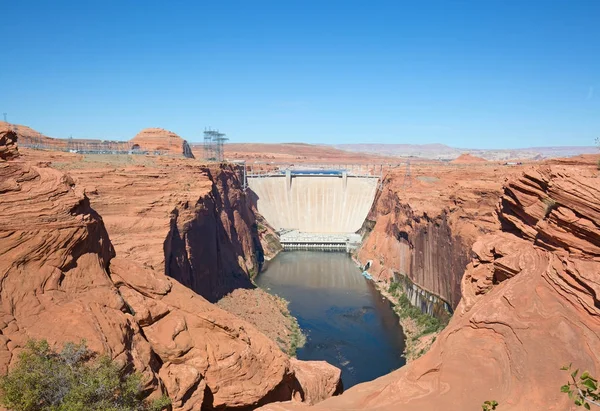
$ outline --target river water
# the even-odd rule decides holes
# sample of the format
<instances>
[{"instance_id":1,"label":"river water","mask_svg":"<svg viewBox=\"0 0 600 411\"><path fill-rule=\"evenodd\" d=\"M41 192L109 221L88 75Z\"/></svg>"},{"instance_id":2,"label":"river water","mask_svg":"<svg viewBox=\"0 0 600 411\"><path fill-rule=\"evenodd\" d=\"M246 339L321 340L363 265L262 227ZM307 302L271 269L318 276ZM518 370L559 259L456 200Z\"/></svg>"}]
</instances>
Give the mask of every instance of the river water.
<instances>
[{"instance_id":1,"label":"river water","mask_svg":"<svg viewBox=\"0 0 600 411\"><path fill-rule=\"evenodd\" d=\"M342 378L345 389L359 383L372 380L404 365L406 360L401 356L404 349L404 336L397 317L388 301L382 298L370 281L363 276L347 253L308 251L293 251L280 253L258 277L256 282L260 287L289 301L289 307L307 338L306 344L297 351L297 358L303 360L324 360L342 369Z\"/></svg>"}]
</instances>

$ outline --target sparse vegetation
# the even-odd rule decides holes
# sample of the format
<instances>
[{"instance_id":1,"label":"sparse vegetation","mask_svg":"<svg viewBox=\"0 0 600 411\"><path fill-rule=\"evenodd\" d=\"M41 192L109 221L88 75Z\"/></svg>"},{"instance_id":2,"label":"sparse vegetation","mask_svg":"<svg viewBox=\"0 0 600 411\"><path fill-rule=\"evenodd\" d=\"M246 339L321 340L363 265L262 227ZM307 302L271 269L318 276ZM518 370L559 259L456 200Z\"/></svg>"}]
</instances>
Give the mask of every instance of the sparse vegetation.
<instances>
[{"instance_id":1,"label":"sparse vegetation","mask_svg":"<svg viewBox=\"0 0 600 411\"><path fill-rule=\"evenodd\" d=\"M416 338L442 330L447 325L439 319L431 315L424 313L418 308L412 305L406 294L402 289L400 283L392 282L388 288L388 292L397 298L397 303L395 306L395 310L401 318L410 318L414 320L418 326L420 331Z\"/></svg>"},{"instance_id":2,"label":"sparse vegetation","mask_svg":"<svg viewBox=\"0 0 600 411\"><path fill-rule=\"evenodd\" d=\"M553 210L557 207L557 205L556 201L549 197L546 197L542 199L542 201L545 205L544 216L544 218L548 217L548 216L551 212Z\"/></svg>"},{"instance_id":3,"label":"sparse vegetation","mask_svg":"<svg viewBox=\"0 0 600 411\"><path fill-rule=\"evenodd\" d=\"M491 401L485 401L482 405L482 410L485 411L491 411L496 410L497 406L498 406L498 402L494 400L489 400Z\"/></svg>"},{"instance_id":4,"label":"sparse vegetation","mask_svg":"<svg viewBox=\"0 0 600 411\"><path fill-rule=\"evenodd\" d=\"M141 375L137 373L123 374L117 365L107 356L97 356L87 348L83 341L78 344L66 343L60 352L53 351L45 340L39 341L31 340L20 354L18 364L5 376L0 378L0 404L10 410L21 411L161 411L170 405L170 400L166 397L150 402L144 400L141 390Z\"/></svg>"},{"instance_id":5,"label":"sparse vegetation","mask_svg":"<svg viewBox=\"0 0 600 411\"><path fill-rule=\"evenodd\" d=\"M297 349L303 347L306 341L306 338L301 329L296 318L292 316L288 308L289 302L285 299L279 296L275 295L275 296L282 304L280 310L283 315L289 320L289 328L288 326L289 334L289 344L287 350L287 354L293 357L297 356L296 355ZM282 346L282 344L279 344L283 351L285 351Z\"/></svg>"},{"instance_id":6,"label":"sparse vegetation","mask_svg":"<svg viewBox=\"0 0 600 411\"><path fill-rule=\"evenodd\" d=\"M302 332L295 317L290 316L292 321L291 324L290 347L289 345L288 355L292 356L296 356L297 349L302 347L306 343L306 338Z\"/></svg>"},{"instance_id":7,"label":"sparse vegetation","mask_svg":"<svg viewBox=\"0 0 600 411\"><path fill-rule=\"evenodd\" d=\"M435 316L424 313L418 308L412 305L403 288L402 283L398 282L391 282L388 288L388 292L393 298L395 303L394 310L400 317L406 337L406 344L405 355L407 359L415 359L425 354L437 338L433 336L428 343L423 344L420 340L423 337L440 331L447 325L447 321L441 320Z\"/></svg>"},{"instance_id":8,"label":"sparse vegetation","mask_svg":"<svg viewBox=\"0 0 600 411\"><path fill-rule=\"evenodd\" d=\"M579 377L579 368L570 373L571 380L561 387L561 392L566 393L576 406L582 406L586 409L590 410L590 405L600 407L600 391L598 388L598 380L591 376L588 371L583 372ZM568 372L572 370L572 363L571 365L562 367L561 369Z\"/></svg>"}]
</instances>

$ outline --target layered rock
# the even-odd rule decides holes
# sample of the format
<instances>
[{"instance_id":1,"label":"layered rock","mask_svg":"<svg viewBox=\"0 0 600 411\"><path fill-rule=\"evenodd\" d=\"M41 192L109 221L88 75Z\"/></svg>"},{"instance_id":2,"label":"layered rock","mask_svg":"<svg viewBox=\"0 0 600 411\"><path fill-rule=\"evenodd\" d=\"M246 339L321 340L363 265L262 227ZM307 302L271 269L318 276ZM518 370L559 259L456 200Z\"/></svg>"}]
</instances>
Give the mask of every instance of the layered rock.
<instances>
[{"instance_id":1,"label":"layered rock","mask_svg":"<svg viewBox=\"0 0 600 411\"><path fill-rule=\"evenodd\" d=\"M440 297L454 309L460 300L460 282L466 265L469 261L471 246L481 234L494 231L500 227L496 214L496 204L502 193L502 175L519 172L516 168L480 165L466 167L450 166L412 165L412 177L407 178L404 169L392 169L385 177L382 190L377 197L364 228L366 238L357 254L358 259L364 266L370 261L368 271L376 280L387 281L392 278L398 280L404 277L423 292Z\"/></svg>"},{"instance_id":2,"label":"layered rock","mask_svg":"<svg viewBox=\"0 0 600 411\"><path fill-rule=\"evenodd\" d=\"M262 249L258 235L254 213L250 209L236 172L228 166L204 170L212 182L211 191L194 203L188 202L179 205L171 212L171 227L164 244L165 252L165 273L212 301L216 301L236 288L253 288L251 280L258 272L263 260Z\"/></svg>"},{"instance_id":3,"label":"layered rock","mask_svg":"<svg viewBox=\"0 0 600 411\"><path fill-rule=\"evenodd\" d=\"M372 382L353 387L341 396L321 403L315 409L339 410L354 409L385 410L455 410L478 409L485 400L496 400L501 410L568 409L571 401L559 388L569 380L569 374L559 369L569 363L596 376L600 373L600 259L597 252L600 242L600 222L598 211L600 195L600 184L593 166L564 167L551 166L528 171L506 185L499 210L500 219L505 222L503 230L483 235L473 246L473 257L462 280L462 298L449 325L439 336L427 354L399 370ZM264 407L271 410L296 409L290 405L282 404Z\"/></svg>"},{"instance_id":4,"label":"layered rock","mask_svg":"<svg viewBox=\"0 0 600 411\"><path fill-rule=\"evenodd\" d=\"M17 134L12 131L9 127L4 125L0 125L0 160L9 160L18 157L17 138Z\"/></svg>"},{"instance_id":5,"label":"layered rock","mask_svg":"<svg viewBox=\"0 0 600 411\"><path fill-rule=\"evenodd\" d=\"M600 193L597 176L593 173L572 176L569 167L556 165L543 167L527 172L520 178L513 181L506 187L502 202L502 221L517 230L521 236L548 250L555 251L566 249L572 254L582 256L600 257L600 233L598 229L600 222Z\"/></svg>"},{"instance_id":6,"label":"layered rock","mask_svg":"<svg viewBox=\"0 0 600 411\"><path fill-rule=\"evenodd\" d=\"M205 166L196 164L185 159L156 156L95 156L83 157L69 153L51 153L25 149L25 157L31 161L48 162L69 172L79 186L83 187L102 216L117 254L122 258L139 263L160 273L168 273L211 301L215 301L238 287L248 289L246 295L250 297L239 300L232 312L249 321L267 335L273 335L269 322L261 321L254 322L256 301L268 301L269 295L259 288L249 289L253 287L251 279L260 269L262 261L275 255L280 249L277 236L255 211L243 191L239 167L216 164ZM278 310L270 312L270 320L288 329L294 321ZM226 308L234 307L227 303Z\"/></svg>"},{"instance_id":7,"label":"layered rock","mask_svg":"<svg viewBox=\"0 0 600 411\"><path fill-rule=\"evenodd\" d=\"M146 128L139 132L130 142L132 144L132 148L151 151L167 152L180 155L190 158L195 158L187 141L183 139L178 135L173 132L160 128Z\"/></svg>"},{"instance_id":8,"label":"layered rock","mask_svg":"<svg viewBox=\"0 0 600 411\"><path fill-rule=\"evenodd\" d=\"M144 372L148 390L158 386L149 343L141 337L138 325L127 312L127 308L106 271L114 251L100 217L90 206L89 201L81 191L75 187L71 178L55 170L44 167L33 167L19 161L0 162L0 274L3 278L0 293L0 307L2 342L0 346L0 372L5 373L9 365L13 365L19 351L29 338L45 338L54 343L85 339L92 350L107 353L123 364L132 363L136 369ZM13 132L0 132L0 141L10 140Z\"/></svg>"},{"instance_id":9,"label":"layered rock","mask_svg":"<svg viewBox=\"0 0 600 411\"><path fill-rule=\"evenodd\" d=\"M172 398L174 410L190 410L232 407L253 407L270 401L296 399L316 400L335 390L321 388L326 380L332 385L339 370L331 366L292 362L276 345L253 326L211 304L193 291L161 272L163 267L154 268L132 258L117 258L101 217L91 208L89 200L81 187L74 185L72 178L41 163L36 166L18 160L0 161L0 273L2 280L0 291L0 372L4 373L14 364L21 349L30 338L46 339L53 345L84 339L92 350L109 355L124 367L142 372L145 393L165 392ZM13 157L13 132L5 131L0 133L2 159ZM321 376L315 381L307 377L307 369L321 366Z\"/></svg>"}]
</instances>

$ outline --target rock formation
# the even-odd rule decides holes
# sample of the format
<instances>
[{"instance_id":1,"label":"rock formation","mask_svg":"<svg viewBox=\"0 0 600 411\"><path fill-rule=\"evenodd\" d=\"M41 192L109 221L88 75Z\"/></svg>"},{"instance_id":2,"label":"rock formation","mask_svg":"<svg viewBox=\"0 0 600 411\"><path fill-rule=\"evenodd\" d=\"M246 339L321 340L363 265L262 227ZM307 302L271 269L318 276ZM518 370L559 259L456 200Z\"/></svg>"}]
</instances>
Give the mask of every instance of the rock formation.
<instances>
[{"instance_id":1,"label":"rock formation","mask_svg":"<svg viewBox=\"0 0 600 411\"><path fill-rule=\"evenodd\" d=\"M12 130L18 135L19 139L21 145L26 144L44 144L59 145L62 141L65 148L67 140L54 139L43 134L27 126L23 125L11 124L0 120L0 130Z\"/></svg>"},{"instance_id":2,"label":"rock formation","mask_svg":"<svg viewBox=\"0 0 600 411\"><path fill-rule=\"evenodd\" d=\"M132 144L132 148L142 150L166 152L179 155L190 158L194 158L194 156L188 142L173 132L159 128L146 128L139 132L130 142Z\"/></svg>"},{"instance_id":3,"label":"rock formation","mask_svg":"<svg viewBox=\"0 0 600 411\"><path fill-rule=\"evenodd\" d=\"M464 153L459 156L451 161L451 163L456 164L465 164L480 163L484 163L488 161L484 159L467 153Z\"/></svg>"},{"instance_id":4,"label":"rock formation","mask_svg":"<svg viewBox=\"0 0 600 411\"><path fill-rule=\"evenodd\" d=\"M485 400L496 400L502 410L568 409L571 400L559 390L570 378L560 367L569 363L596 376L600 373L600 208L600 183L593 165L567 166L553 165L530 170L506 184L498 212L503 225L502 229L481 236L472 247L473 255L462 280L462 298L449 325L439 336L427 354L399 370L373 381L352 388L342 395L319 404L315 409L330 410L364 409L375 410L456 410L479 409ZM303 408L286 404L273 404L264 409L277 410Z\"/></svg>"},{"instance_id":5,"label":"rock formation","mask_svg":"<svg viewBox=\"0 0 600 411\"><path fill-rule=\"evenodd\" d=\"M4 125L0 125L0 160L9 160L18 157L17 136L8 126Z\"/></svg>"},{"instance_id":6,"label":"rock formation","mask_svg":"<svg viewBox=\"0 0 600 411\"><path fill-rule=\"evenodd\" d=\"M102 219L91 207L82 187L74 184L73 178L49 167L46 161L35 165L16 159L15 134L4 129L0 134L0 272L2 279L0 293L0 372L5 373L15 362L18 354L29 338L45 338L53 345L85 338L91 350L106 353L124 366L143 372L145 393L165 392L173 399L174 410L210 409L216 407L251 407L275 400L304 399L312 402L334 393L339 382L339 370L326 364L291 361L277 346L254 327L213 305L191 290L151 266L128 258L132 250L117 258ZM312 375L314 369L320 369L319 375Z\"/></svg>"},{"instance_id":7,"label":"rock formation","mask_svg":"<svg viewBox=\"0 0 600 411\"><path fill-rule=\"evenodd\" d=\"M363 227L366 237L356 257L364 265L370 261L369 273L377 280L400 279L404 277L426 292L438 296L455 308L460 299L460 282L466 265L469 261L471 246L481 234L491 232L500 228L495 209L502 192L502 176L518 173L519 168L497 167L477 165L466 167L447 165L437 166L416 164L412 166L412 182L406 185L405 169L391 169L384 179L383 186Z\"/></svg>"}]
</instances>

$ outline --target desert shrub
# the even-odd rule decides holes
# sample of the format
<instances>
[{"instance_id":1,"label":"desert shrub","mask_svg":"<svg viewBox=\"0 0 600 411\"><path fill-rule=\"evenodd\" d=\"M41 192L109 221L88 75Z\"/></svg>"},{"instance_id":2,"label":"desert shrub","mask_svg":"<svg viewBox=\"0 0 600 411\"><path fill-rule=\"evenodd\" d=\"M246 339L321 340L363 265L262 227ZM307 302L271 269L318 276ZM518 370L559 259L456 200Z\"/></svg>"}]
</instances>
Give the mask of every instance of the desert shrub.
<instances>
[{"instance_id":1,"label":"desert shrub","mask_svg":"<svg viewBox=\"0 0 600 411\"><path fill-rule=\"evenodd\" d=\"M84 340L78 344L66 343L60 352L53 351L45 340L37 341L31 340L21 353L17 365L5 376L0 378L0 404L10 410L20 411L160 411L169 406L170 400L164 397L152 402L144 401L141 389L141 375L137 373L124 375L116 364L107 356L97 356L87 348Z\"/></svg>"},{"instance_id":2,"label":"desert shrub","mask_svg":"<svg viewBox=\"0 0 600 411\"><path fill-rule=\"evenodd\" d=\"M399 291L401 290L401 284L398 282L394 282L396 281L389 283L388 292L391 294L395 296L397 296Z\"/></svg>"},{"instance_id":3,"label":"desert shrub","mask_svg":"<svg viewBox=\"0 0 600 411\"><path fill-rule=\"evenodd\" d=\"M551 212L553 210L557 207L557 202L549 197L547 197L542 199L543 204L544 202L545 207L544 214L544 218L546 218Z\"/></svg>"},{"instance_id":4,"label":"desert shrub","mask_svg":"<svg viewBox=\"0 0 600 411\"><path fill-rule=\"evenodd\" d=\"M396 311L401 318L412 318L416 323L419 328L419 336L430 334L434 332L440 331L447 325L439 319L431 315L424 313L417 307L413 306L405 293L401 292L398 296Z\"/></svg>"},{"instance_id":5,"label":"desert shrub","mask_svg":"<svg viewBox=\"0 0 600 411\"><path fill-rule=\"evenodd\" d=\"M485 411L491 411L496 410L497 406L498 406L498 402L494 400L490 400L492 401L485 401L482 405L482 410Z\"/></svg>"}]
</instances>

